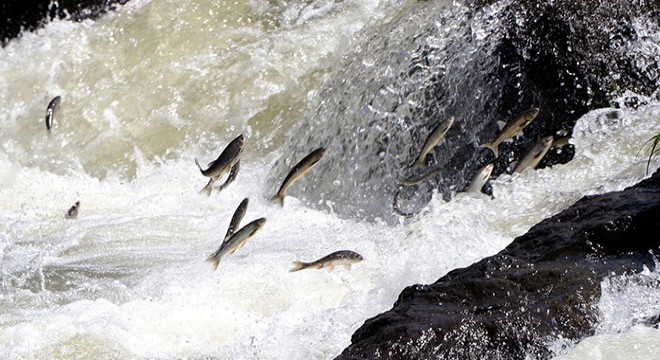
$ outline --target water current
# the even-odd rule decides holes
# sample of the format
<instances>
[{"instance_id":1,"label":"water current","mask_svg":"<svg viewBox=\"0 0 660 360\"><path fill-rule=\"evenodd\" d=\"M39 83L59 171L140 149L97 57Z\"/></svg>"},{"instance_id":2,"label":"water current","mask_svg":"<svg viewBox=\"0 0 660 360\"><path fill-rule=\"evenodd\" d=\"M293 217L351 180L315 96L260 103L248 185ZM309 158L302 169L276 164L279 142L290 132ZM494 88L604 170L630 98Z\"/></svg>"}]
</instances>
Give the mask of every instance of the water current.
<instances>
[{"instance_id":1,"label":"water current","mask_svg":"<svg viewBox=\"0 0 660 360\"><path fill-rule=\"evenodd\" d=\"M364 128L387 126L384 132L405 131L418 99L405 89L423 78L401 84L392 81L399 70L383 65L384 54L374 54L369 42L393 19L408 15L413 23L412 1L378 0L212 1L137 0L95 21L72 22L57 20L0 48L0 356L5 359L99 358L112 359L331 359L350 343L350 335L368 318L389 309L405 285L432 282L451 270L496 253L535 224L564 209L583 196L621 190L647 177L644 143L659 131L660 105L656 97L644 98L638 108L615 107L595 110L580 118L570 141L577 149L573 162L512 175L504 174L491 180L492 196L458 192L449 200L438 190L414 218L402 218L391 212L392 192L390 185L372 186L380 176L384 184L392 180L379 170L379 157L388 168L412 160L419 148L392 146L381 138L344 133L331 120L340 105L347 117L364 122ZM658 273L650 270L635 277L607 279L602 285L601 322L596 335L574 345L560 340L548 345L559 358L652 359L659 351L660 330L639 326L640 321L659 312ZM207 181L193 161L208 164L240 133L247 137L237 179L209 197L198 193ZM267 223L240 249L222 258L216 271L205 259L220 246L233 212L244 197L250 199L243 224L264 216ZM328 156L290 188L283 207L270 199L290 168L309 150L328 145ZM310 261L341 249L358 251L365 259L348 269L289 271L294 260ZM473 143L486 124L467 115L445 146ZM440 35L428 46L456 51L456 59L471 53L457 37ZM476 44L486 47L492 13L472 24ZM380 104L351 96L352 88L362 86L386 95ZM441 112L477 105L494 95L487 93L436 109ZM54 96L62 96L50 133L44 123L46 106ZM445 34L453 34L467 19L434 23ZM382 73L382 82L372 85L361 80L366 67ZM477 58L464 64L466 72L493 63ZM446 2L443 8L449 14L463 14L461 4ZM76 201L81 202L77 219L63 216ZM402 41L411 34L392 32L390 42ZM406 62L415 54L403 53L389 55ZM477 78L455 85L469 88ZM411 105L394 109L387 101ZM460 66L453 56L447 66ZM332 144L316 142L332 137Z\"/></svg>"}]
</instances>

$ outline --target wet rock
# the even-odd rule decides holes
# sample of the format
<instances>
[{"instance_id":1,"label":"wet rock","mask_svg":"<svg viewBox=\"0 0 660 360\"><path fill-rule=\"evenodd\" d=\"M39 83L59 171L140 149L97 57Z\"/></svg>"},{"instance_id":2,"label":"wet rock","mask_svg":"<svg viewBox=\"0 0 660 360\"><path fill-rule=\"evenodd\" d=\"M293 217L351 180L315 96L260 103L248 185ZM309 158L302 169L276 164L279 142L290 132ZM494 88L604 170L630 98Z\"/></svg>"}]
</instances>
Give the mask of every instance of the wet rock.
<instances>
[{"instance_id":1,"label":"wet rock","mask_svg":"<svg viewBox=\"0 0 660 360\"><path fill-rule=\"evenodd\" d=\"M85 19L93 19L108 11L112 11L120 4L125 4L129 0L61 0L57 1L43 0L24 0L22 1L12 0L0 2L0 37L2 46L6 45L8 41L18 36L23 30L28 31L32 31L42 26L49 21L55 18L68 19L75 21L81 21Z\"/></svg>"},{"instance_id":2,"label":"wet rock","mask_svg":"<svg viewBox=\"0 0 660 360\"><path fill-rule=\"evenodd\" d=\"M546 345L558 339L576 341L593 334L598 317L597 301L600 297L600 283L609 275L638 273L644 266L653 269L655 264L651 251L657 251L660 246L660 169L652 177L622 191L584 197L568 209L534 226L524 235L517 238L501 252L465 268L452 271L431 285L412 285L403 291L391 310L366 321L353 335L351 345L336 359L486 359L548 358L551 354ZM648 324L658 323L656 319L649 319Z\"/></svg>"},{"instance_id":3,"label":"wet rock","mask_svg":"<svg viewBox=\"0 0 660 360\"><path fill-rule=\"evenodd\" d=\"M634 96L620 104L613 101L623 95L626 90L649 96L657 89L660 72L660 63L653 51L637 51L634 44L649 37L643 29L643 25L651 24L651 28L660 26L660 3L640 0L569 1L563 0L541 2L525 0L516 0L503 13L503 21L506 33L498 44L496 52L502 63L496 76L505 84L501 99L497 106L498 112L505 114L510 111L534 103L543 110L538 119L530 124L527 131L531 138L552 134L561 129L571 130L579 117L594 109L612 106L632 106L642 100ZM564 154L550 152L541 167L555 163L564 163L572 159ZM503 146L504 151L512 151L515 157L525 151L528 141ZM494 174L502 173L508 164L504 158L499 158Z\"/></svg>"}]
</instances>

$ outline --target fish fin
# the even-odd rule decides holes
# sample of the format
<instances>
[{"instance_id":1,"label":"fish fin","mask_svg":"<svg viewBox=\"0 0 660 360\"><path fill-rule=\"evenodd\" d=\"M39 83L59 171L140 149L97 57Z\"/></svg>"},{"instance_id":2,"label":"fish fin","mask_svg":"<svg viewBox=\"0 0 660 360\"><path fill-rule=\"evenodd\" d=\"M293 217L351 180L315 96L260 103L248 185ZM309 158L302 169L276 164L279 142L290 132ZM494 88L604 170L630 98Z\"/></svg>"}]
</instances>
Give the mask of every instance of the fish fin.
<instances>
[{"instance_id":1,"label":"fish fin","mask_svg":"<svg viewBox=\"0 0 660 360\"><path fill-rule=\"evenodd\" d=\"M412 167L424 166L425 164L426 155L422 157L421 155L417 157L415 161L411 166Z\"/></svg>"},{"instance_id":2,"label":"fish fin","mask_svg":"<svg viewBox=\"0 0 660 360\"><path fill-rule=\"evenodd\" d=\"M214 271L218 269L217 268L219 263L219 258L218 258L214 256L210 256L205 260L208 262L212 263L213 265Z\"/></svg>"},{"instance_id":3,"label":"fish fin","mask_svg":"<svg viewBox=\"0 0 660 360\"><path fill-rule=\"evenodd\" d=\"M194 159L195 163L199 169L201 173L202 171L203 173L203 169L202 169L200 164L197 158Z\"/></svg>"},{"instance_id":4,"label":"fish fin","mask_svg":"<svg viewBox=\"0 0 660 360\"><path fill-rule=\"evenodd\" d=\"M514 137L518 138L524 136L524 132L522 128L521 130L520 130L514 134ZM511 141L513 141L512 138Z\"/></svg>"},{"instance_id":5,"label":"fish fin","mask_svg":"<svg viewBox=\"0 0 660 360\"><path fill-rule=\"evenodd\" d=\"M350 270L351 269L351 265L350 263L346 263L345 265L344 263L344 267L346 270Z\"/></svg>"},{"instance_id":6,"label":"fish fin","mask_svg":"<svg viewBox=\"0 0 660 360\"><path fill-rule=\"evenodd\" d=\"M215 162L217 160L212 160L214 161L209 162L207 166L208 167L210 168Z\"/></svg>"},{"instance_id":7,"label":"fish fin","mask_svg":"<svg viewBox=\"0 0 660 360\"><path fill-rule=\"evenodd\" d=\"M506 122L499 120L501 121L497 121L497 125L500 131L503 129L506 124Z\"/></svg>"},{"instance_id":8,"label":"fish fin","mask_svg":"<svg viewBox=\"0 0 660 360\"><path fill-rule=\"evenodd\" d=\"M334 265L332 264L328 264L326 267L328 268L328 272L332 272L334 269Z\"/></svg>"},{"instance_id":9,"label":"fish fin","mask_svg":"<svg viewBox=\"0 0 660 360\"><path fill-rule=\"evenodd\" d=\"M272 197L273 202L274 201L278 201L283 208L284 204L284 196L279 194Z\"/></svg>"},{"instance_id":10,"label":"fish fin","mask_svg":"<svg viewBox=\"0 0 660 360\"><path fill-rule=\"evenodd\" d=\"M199 193L199 194L203 194L204 193L208 196L210 197L212 192L212 191L211 187L207 186L206 186L200 190Z\"/></svg>"},{"instance_id":11,"label":"fish fin","mask_svg":"<svg viewBox=\"0 0 660 360\"><path fill-rule=\"evenodd\" d=\"M297 261L293 261L294 267L289 270L289 272L293 272L301 270L305 268L305 264L303 262Z\"/></svg>"},{"instance_id":12,"label":"fish fin","mask_svg":"<svg viewBox=\"0 0 660 360\"><path fill-rule=\"evenodd\" d=\"M212 178L211 178L205 187L200 190L199 193L199 194L206 193L206 195L210 197L212 193L212 184L214 183L214 179Z\"/></svg>"},{"instance_id":13,"label":"fish fin","mask_svg":"<svg viewBox=\"0 0 660 360\"><path fill-rule=\"evenodd\" d=\"M498 157L498 148L491 143L488 143L480 145L480 147L488 148L489 149L494 153L495 157Z\"/></svg>"}]
</instances>

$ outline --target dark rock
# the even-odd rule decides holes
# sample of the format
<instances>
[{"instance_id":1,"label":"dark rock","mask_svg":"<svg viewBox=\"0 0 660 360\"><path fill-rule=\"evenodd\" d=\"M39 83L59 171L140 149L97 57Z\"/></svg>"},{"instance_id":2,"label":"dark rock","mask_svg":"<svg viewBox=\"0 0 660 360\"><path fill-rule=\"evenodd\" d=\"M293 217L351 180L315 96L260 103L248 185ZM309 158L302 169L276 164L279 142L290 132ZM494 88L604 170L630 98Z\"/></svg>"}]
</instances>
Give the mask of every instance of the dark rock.
<instances>
[{"instance_id":1,"label":"dark rock","mask_svg":"<svg viewBox=\"0 0 660 360\"><path fill-rule=\"evenodd\" d=\"M73 21L81 21L85 19L94 19L106 12L111 11L116 9L117 5L127 3L129 0L61 0L57 1L43 0L8 0L0 2L0 13L3 15L0 18L0 37L2 46L6 45L8 41L20 35L21 31L33 31L56 17L62 19L69 19Z\"/></svg>"},{"instance_id":2,"label":"dark rock","mask_svg":"<svg viewBox=\"0 0 660 360\"><path fill-rule=\"evenodd\" d=\"M531 123L526 131L534 138L551 134L560 129L572 130L578 118L593 109L612 106L633 106L642 101L634 96L623 104L612 103L613 99L621 96L626 89L639 94L651 95L657 88L660 65L657 56L651 53L635 52L629 47L646 34L636 32L635 22L660 25L660 2L637 0L571 1L567 0L543 1L518 0L511 3L504 15L506 34L498 45L497 52L502 64L496 77L509 86L504 86L498 112L505 114L533 103L543 110L538 119ZM530 141L516 144L504 144L503 151L513 151L516 157L523 153ZM543 166L552 163L564 163L570 160L566 155L549 152ZM497 159L495 174L503 173L509 162L504 157Z\"/></svg>"},{"instance_id":3,"label":"dark rock","mask_svg":"<svg viewBox=\"0 0 660 360\"><path fill-rule=\"evenodd\" d=\"M546 358L551 355L546 345L557 339L576 341L593 334L598 317L597 301L600 297L600 284L605 277L616 274L630 274L639 272L646 266L653 269L655 264L652 252L660 247L660 169L652 177L622 191L584 197L568 209L534 226L524 235L517 238L501 252L463 269L454 270L431 285L413 285L403 291L391 310L366 321L353 335L351 345L336 359L503 359ZM647 324L656 324L658 319L648 319Z\"/></svg>"}]
</instances>

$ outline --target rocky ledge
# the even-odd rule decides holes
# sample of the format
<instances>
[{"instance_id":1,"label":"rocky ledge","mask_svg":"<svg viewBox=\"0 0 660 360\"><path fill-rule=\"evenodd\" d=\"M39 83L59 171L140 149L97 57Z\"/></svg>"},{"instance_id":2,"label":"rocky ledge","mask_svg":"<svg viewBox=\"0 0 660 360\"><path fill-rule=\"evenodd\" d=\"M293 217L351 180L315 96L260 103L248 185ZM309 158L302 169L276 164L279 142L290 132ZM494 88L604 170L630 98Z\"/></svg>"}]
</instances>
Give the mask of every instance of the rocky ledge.
<instances>
[{"instance_id":1,"label":"rocky ledge","mask_svg":"<svg viewBox=\"0 0 660 360\"><path fill-rule=\"evenodd\" d=\"M622 191L585 197L566 210L532 227L528 233L517 238L504 250L469 267L452 271L431 285L413 285L403 291L391 310L366 321L353 335L351 344L336 360L373 359L456 359L460 358L499 359L547 358L551 355L547 345L557 339L576 341L593 334L598 318L597 304L601 293L600 285L604 278L613 275L637 273L645 266L652 269L655 263L651 252L660 248L660 168L652 177Z\"/></svg>"},{"instance_id":2,"label":"rocky ledge","mask_svg":"<svg viewBox=\"0 0 660 360\"><path fill-rule=\"evenodd\" d=\"M54 18L65 18L74 21L81 21L85 19L94 19L106 12L114 10L118 5L127 3L130 0L61 0L57 1L49 0L24 0L20 1L12 0L0 2L0 42L2 46L6 45L8 41L20 35L21 31L25 30L30 31L35 30Z\"/></svg>"}]
</instances>

